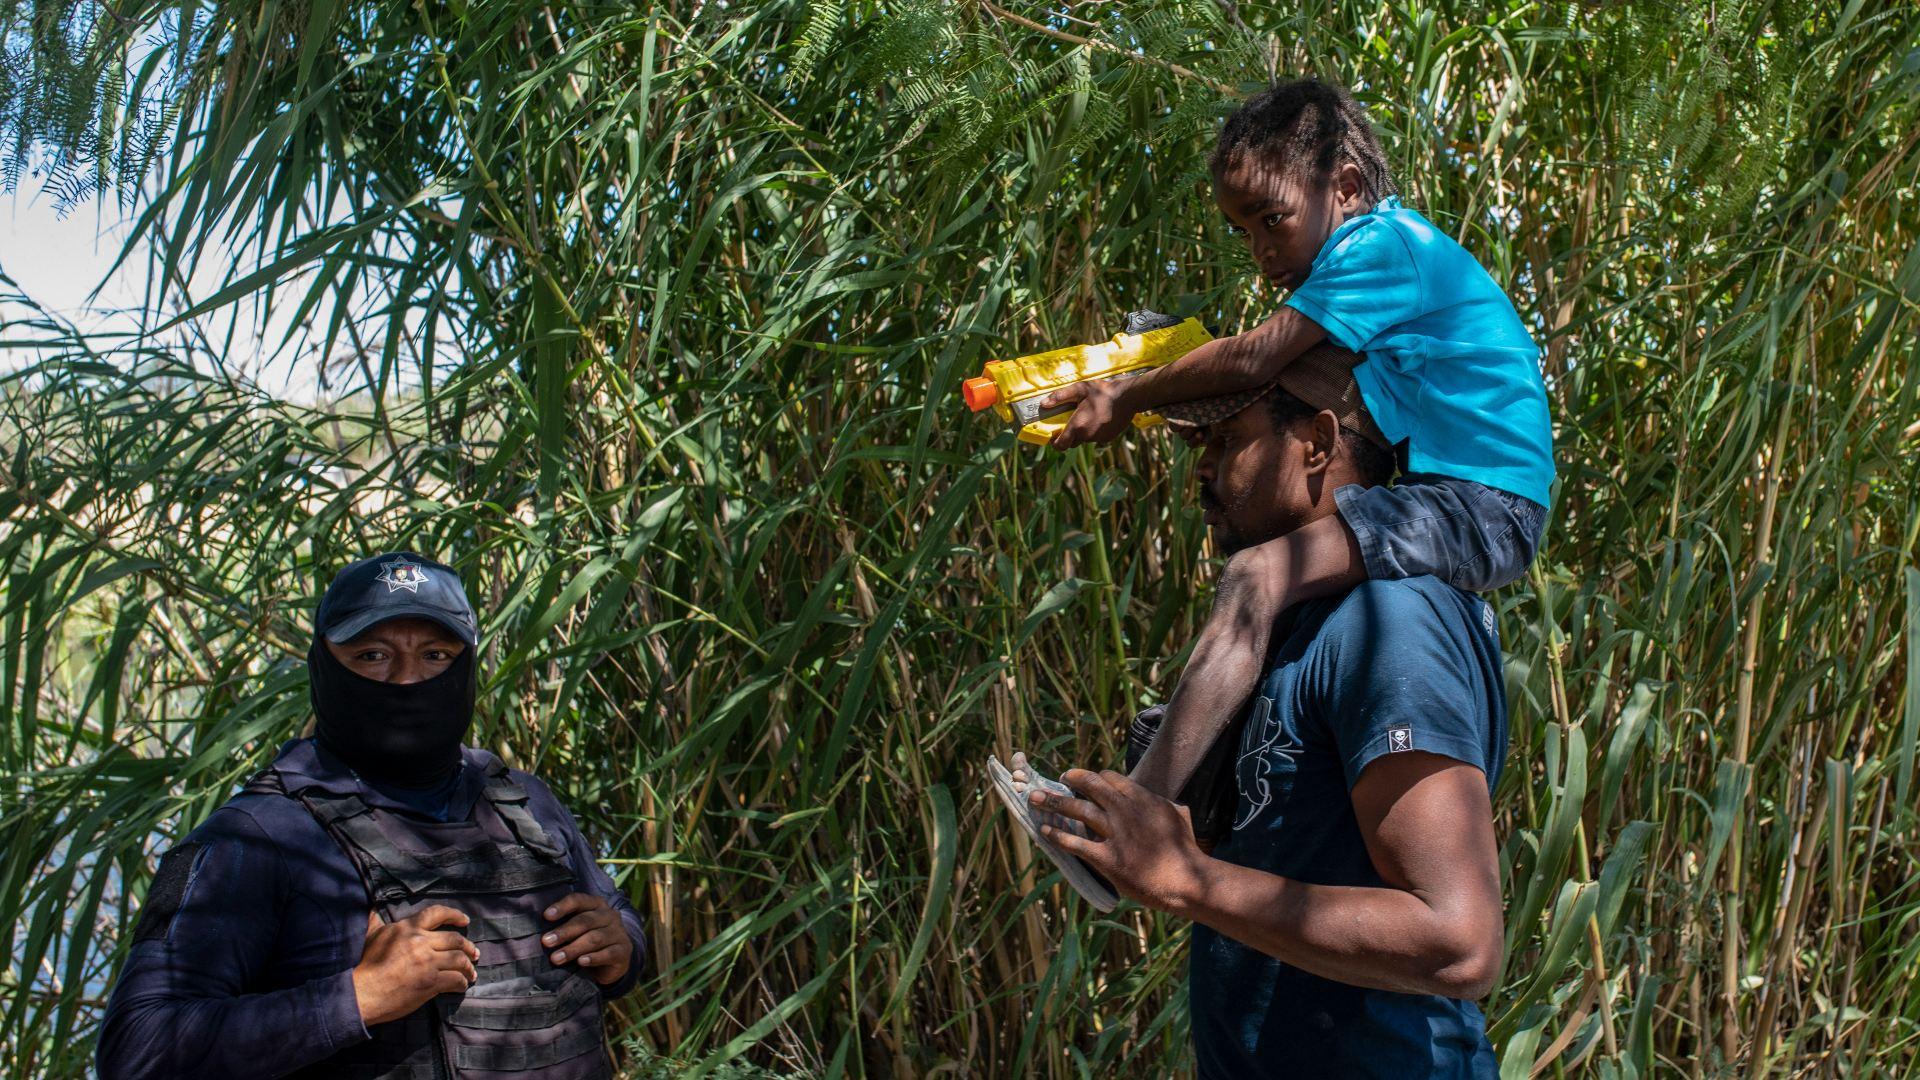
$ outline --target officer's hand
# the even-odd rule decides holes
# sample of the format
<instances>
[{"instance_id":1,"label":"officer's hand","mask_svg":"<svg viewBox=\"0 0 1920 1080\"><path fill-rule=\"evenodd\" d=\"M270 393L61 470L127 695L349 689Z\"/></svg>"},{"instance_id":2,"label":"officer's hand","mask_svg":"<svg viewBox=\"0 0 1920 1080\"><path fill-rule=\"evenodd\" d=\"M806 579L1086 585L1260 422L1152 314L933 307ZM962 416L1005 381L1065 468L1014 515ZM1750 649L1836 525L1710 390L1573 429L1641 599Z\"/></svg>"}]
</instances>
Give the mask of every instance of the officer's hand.
<instances>
[{"instance_id":1,"label":"officer's hand","mask_svg":"<svg viewBox=\"0 0 1920 1080\"><path fill-rule=\"evenodd\" d=\"M1055 391L1042 400L1041 405L1049 408L1061 405L1073 405L1075 410L1066 417L1065 426L1053 435L1051 444L1055 449L1066 450L1086 442L1105 443L1113 441L1125 432L1136 410L1127 406L1120 388L1105 380L1072 384Z\"/></svg>"},{"instance_id":2,"label":"officer's hand","mask_svg":"<svg viewBox=\"0 0 1920 1080\"><path fill-rule=\"evenodd\" d=\"M477 978L478 948L456 930L440 930L442 926L465 927L470 920L463 912L442 905L435 905L393 923L383 923L377 913L369 912L366 938L361 961L351 975L362 1022L369 1026L405 1017L441 993L463 993Z\"/></svg>"},{"instance_id":3,"label":"officer's hand","mask_svg":"<svg viewBox=\"0 0 1920 1080\"><path fill-rule=\"evenodd\" d=\"M586 975L600 985L613 984L627 973L632 960L633 944L617 912L601 897L584 893L573 893L546 909L545 916L550 921L565 921L542 937L542 944L555 950L549 957L554 964L577 963Z\"/></svg>"}]
</instances>

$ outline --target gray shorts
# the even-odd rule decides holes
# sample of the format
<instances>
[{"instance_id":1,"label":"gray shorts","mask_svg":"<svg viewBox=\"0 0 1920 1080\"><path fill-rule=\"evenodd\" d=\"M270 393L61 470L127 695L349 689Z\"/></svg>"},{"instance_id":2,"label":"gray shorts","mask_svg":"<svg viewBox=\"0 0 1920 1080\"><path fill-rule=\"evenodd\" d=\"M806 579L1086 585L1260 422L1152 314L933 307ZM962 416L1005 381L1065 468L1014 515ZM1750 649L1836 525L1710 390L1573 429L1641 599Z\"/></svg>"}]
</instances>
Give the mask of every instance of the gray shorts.
<instances>
[{"instance_id":1,"label":"gray shorts","mask_svg":"<svg viewBox=\"0 0 1920 1080\"><path fill-rule=\"evenodd\" d=\"M1470 593L1490 591L1520 579L1535 556L1546 522L1546 508L1525 498L1472 481L1428 473L1408 473L1392 486L1347 485L1334 492L1339 514L1357 538L1369 579L1382 580L1431 575Z\"/></svg>"}]
</instances>

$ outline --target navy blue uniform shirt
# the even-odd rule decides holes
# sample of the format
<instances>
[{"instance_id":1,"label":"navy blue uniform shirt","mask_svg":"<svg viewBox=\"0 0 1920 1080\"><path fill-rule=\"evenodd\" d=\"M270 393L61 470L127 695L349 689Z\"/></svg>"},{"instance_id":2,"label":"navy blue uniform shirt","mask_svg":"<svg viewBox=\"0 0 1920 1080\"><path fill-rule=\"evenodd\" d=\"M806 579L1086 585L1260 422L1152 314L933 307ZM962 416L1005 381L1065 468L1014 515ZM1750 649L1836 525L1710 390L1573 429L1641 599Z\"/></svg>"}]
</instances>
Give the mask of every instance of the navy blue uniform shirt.
<instances>
[{"instance_id":1,"label":"navy blue uniform shirt","mask_svg":"<svg viewBox=\"0 0 1920 1080\"><path fill-rule=\"evenodd\" d=\"M1451 757L1483 770L1492 791L1506 748L1506 706L1493 612L1486 602L1429 577L1365 582L1344 596L1297 605L1277 622L1269 670L1249 704L1237 764L1238 803L1233 832L1212 851L1215 857L1310 884L1385 887L1371 862L1354 813L1350 790L1368 764L1385 753L1422 751ZM1200 1076L1212 1080L1270 1077L1493 1078L1497 1069L1480 1010L1472 1002L1357 987L1307 973L1206 927L1194 925L1190 958L1191 1019Z\"/></svg>"},{"instance_id":2,"label":"navy blue uniform shirt","mask_svg":"<svg viewBox=\"0 0 1920 1080\"><path fill-rule=\"evenodd\" d=\"M367 893L347 856L298 801L279 795L243 793L230 800L182 842L184 869L157 878L147 905L178 906L170 918L143 922L110 1000L99 1041L98 1063L101 1080L269 1078L283 1076L369 1038L360 1018L350 973L361 957L369 908ZM529 792L528 810L554 840L563 844L579 890L607 899L635 945L628 975L601 990L605 999L623 995L635 984L646 957L644 932L637 913L598 864L572 817L543 783L516 769L510 777ZM445 820L466 820L480 794L484 767L469 749L446 804ZM285 745L277 760L319 762L323 753L307 739ZM422 808L365 784L368 805L403 812Z\"/></svg>"}]
</instances>

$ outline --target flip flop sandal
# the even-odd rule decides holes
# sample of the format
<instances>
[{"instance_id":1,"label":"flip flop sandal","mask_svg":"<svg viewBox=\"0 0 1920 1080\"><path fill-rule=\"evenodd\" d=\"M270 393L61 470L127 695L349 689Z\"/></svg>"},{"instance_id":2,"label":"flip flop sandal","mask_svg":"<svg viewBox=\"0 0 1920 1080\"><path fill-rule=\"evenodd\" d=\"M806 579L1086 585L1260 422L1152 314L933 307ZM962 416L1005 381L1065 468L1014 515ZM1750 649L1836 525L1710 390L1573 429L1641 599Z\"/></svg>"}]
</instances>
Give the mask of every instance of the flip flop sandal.
<instances>
[{"instance_id":1,"label":"flip flop sandal","mask_svg":"<svg viewBox=\"0 0 1920 1080\"><path fill-rule=\"evenodd\" d=\"M994 789L1036 847L1046 855L1060 871L1068 884L1098 911L1111 912L1117 904L1118 898L1111 888L1080 859L1062 850L1043 836L1033 817L1032 808L1023 793L1016 791L1011 772L991 755L986 766Z\"/></svg>"}]
</instances>

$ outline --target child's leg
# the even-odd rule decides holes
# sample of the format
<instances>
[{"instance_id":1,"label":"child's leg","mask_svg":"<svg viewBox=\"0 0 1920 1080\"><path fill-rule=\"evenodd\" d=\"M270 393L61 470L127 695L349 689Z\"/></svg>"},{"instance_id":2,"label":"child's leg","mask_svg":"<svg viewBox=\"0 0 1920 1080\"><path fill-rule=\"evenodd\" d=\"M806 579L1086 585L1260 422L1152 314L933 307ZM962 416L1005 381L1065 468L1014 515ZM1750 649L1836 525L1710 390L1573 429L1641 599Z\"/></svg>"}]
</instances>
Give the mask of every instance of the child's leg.
<instances>
[{"instance_id":1,"label":"child's leg","mask_svg":"<svg viewBox=\"0 0 1920 1080\"><path fill-rule=\"evenodd\" d=\"M1271 541L1233 554L1223 572L1214 606L1150 747L1132 772L1132 779L1166 798L1176 798L1253 691L1261 675L1274 620L1291 604L1347 589L1365 578L1361 550L1338 516L1330 515Z\"/></svg>"},{"instance_id":2,"label":"child's leg","mask_svg":"<svg viewBox=\"0 0 1920 1080\"><path fill-rule=\"evenodd\" d=\"M1365 566L1365 577L1385 579L1432 575L1464 591L1485 592L1510 583L1523 576L1536 551L1545 523L1545 509L1529 500L1475 482L1431 474L1408 474L1392 487L1344 487L1334 493L1341 516L1356 538Z\"/></svg>"},{"instance_id":3,"label":"child's leg","mask_svg":"<svg viewBox=\"0 0 1920 1080\"><path fill-rule=\"evenodd\" d=\"M1469 481L1429 474L1410 474L1394 487L1344 487L1335 493L1339 514L1325 517L1284 536L1234 554L1223 573L1214 608L1155 733L1135 732L1133 742L1151 740L1130 771L1133 779L1164 797L1185 800L1203 762L1252 692L1262 672L1274 619L1292 604L1343 591L1369 578L1401 578L1431 573L1467 591L1485 591L1517 580L1532 560L1545 524L1545 508L1518 496Z\"/></svg>"}]
</instances>

